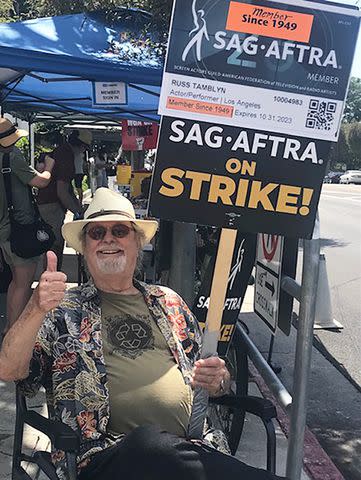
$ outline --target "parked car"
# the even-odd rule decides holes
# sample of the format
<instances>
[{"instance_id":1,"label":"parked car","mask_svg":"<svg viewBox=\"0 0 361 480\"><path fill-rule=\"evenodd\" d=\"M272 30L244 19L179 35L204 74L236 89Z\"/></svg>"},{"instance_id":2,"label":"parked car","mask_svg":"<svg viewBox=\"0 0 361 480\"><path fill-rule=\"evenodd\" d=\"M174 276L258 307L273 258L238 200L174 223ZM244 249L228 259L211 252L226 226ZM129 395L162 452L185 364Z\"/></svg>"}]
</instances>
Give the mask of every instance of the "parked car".
<instances>
[{"instance_id":1,"label":"parked car","mask_svg":"<svg viewBox=\"0 0 361 480\"><path fill-rule=\"evenodd\" d=\"M361 184L361 171L359 170L349 170L344 173L344 174L340 176L340 183L343 184L351 184L349 183Z\"/></svg>"},{"instance_id":2,"label":"parked car","mask_svg":"<svg viewBox=\"0 0 361 480\"><path fill-rule=\"evenodd\" d=\"M340 180L341 174L342 176L344 172L340 172L330 171L324 178L324 183L330 183L335 184L340 183Z\"/></svg>"}]
</instances>

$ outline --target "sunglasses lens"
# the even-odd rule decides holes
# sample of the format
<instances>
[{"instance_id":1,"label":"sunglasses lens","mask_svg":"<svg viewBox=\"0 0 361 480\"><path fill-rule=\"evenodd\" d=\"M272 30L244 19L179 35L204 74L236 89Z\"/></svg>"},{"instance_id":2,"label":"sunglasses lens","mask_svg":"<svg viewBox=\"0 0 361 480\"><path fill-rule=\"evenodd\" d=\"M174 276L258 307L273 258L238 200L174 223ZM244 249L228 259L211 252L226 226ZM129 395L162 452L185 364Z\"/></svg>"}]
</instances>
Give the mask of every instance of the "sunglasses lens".
<instances>
[{"instance_id":1,"label":"sunglasses lens","mask_svg":"<svg viewBox=\"0 0 361 480\"><path fill-rule=\"evenodd\" d=\"M93 226L95 227L90 227L86 232L91 239L97 241L104 239L105 236L108 229L103 226ZM112 235L117 238L122 238L126 237L129 233L131 229L126 225L122 224L117 224L112 227L111 230Z\"/></svg>"},{"instance_id":2,"label":"sunglasses lens","mask_svg":"<svg viewBox=\"0 0 361 480\"><path fill-rule=\"evenodd\" d=\"M112 227L112 235L118 238L122 238L126 237L129 233L130 232L130 228L128 226L121 224L119 224Z\"/></svg>"},{"instance_id":3,"label":"sunglasses lens","mask_svg":"<svg viewBox=\"0 0 361 480\"><path fill-rule=\"evenodd\" d=\"M94 240L99 240L103 239L106 233L106 228L102 226L94 226L96 227L92 227L87 230L87 233L90 238Z\"/></svg>"}]
</instances>

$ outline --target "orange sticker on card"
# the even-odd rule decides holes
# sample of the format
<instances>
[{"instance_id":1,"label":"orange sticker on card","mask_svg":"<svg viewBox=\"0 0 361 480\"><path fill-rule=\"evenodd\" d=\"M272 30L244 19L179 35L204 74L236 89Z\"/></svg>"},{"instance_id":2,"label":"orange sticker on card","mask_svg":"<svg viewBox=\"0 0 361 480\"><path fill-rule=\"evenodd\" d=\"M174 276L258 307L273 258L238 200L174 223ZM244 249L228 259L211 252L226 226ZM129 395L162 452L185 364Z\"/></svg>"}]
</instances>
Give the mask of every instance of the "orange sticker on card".
<instances>
[{"instance_id":1,"label":"orange sticker on card","mask_svg":"<svg viewBox=\"0 0 361 480\"><path fill-rule=\"evenodd\" d=\"M293 40L301 42L309 42L314 16L310 14L306 14L250 4L231 1L227 18L226 29L234 31L288 40Z\"/></svg>"},{"instance_id":2,"label":"orange sticker on card","mask_svg":"<svg viewBox=\"0 0 361 480\"><path fill-rule=\"evenodd\" d=\"M219 104L214 104L202 101L195 101L181 98L173 97L168 97L166 108L171 109L192 112L202 114L206 114L215 116L232 118L234 109L230 106Z\"/></svg>"}]
</instances>

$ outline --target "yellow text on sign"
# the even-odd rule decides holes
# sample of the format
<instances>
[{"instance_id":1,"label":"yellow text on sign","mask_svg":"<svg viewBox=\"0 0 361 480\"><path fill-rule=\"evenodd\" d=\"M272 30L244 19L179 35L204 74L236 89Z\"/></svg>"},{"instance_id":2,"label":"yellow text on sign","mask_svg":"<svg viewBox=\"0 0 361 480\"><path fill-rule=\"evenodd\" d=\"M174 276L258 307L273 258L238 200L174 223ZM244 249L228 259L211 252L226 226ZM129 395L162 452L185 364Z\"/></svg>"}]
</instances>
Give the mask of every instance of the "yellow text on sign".
<instances>
[{"instance_id":1,"label":"yellow text on sign","mask_svg":"<svg viewBox=\"0 0 361 480\"><path fill-rule=\"evenodd\" d=\"M233 331L235 326L231 324L225 324L227 325L222 325L220 331L220 336L219 341L224 342L228 342L231 340ZM205 326L205 322L199 322L201 329L204 330Z\"/></svg>"},{"instance_id":2,"label":"yellow text on sign","mask_svg":"<svg viewBox=\"0 0 361 480\"><path fill-rule=\"evenodd\" d=\"M297 186L275 183L243 178L236 180L228 176L170 167L163 170L161 176L162 184L158 191L163 196L175 198L187 195L189 200L200 201L202 194L206 194L208 203L213 204L220 203L224 205L242 207L253 209L262 209L266 211L283 213L295 215L307 216L310 212L309 206L311 202L314 190Z\"/></svg>"}]
</instances>

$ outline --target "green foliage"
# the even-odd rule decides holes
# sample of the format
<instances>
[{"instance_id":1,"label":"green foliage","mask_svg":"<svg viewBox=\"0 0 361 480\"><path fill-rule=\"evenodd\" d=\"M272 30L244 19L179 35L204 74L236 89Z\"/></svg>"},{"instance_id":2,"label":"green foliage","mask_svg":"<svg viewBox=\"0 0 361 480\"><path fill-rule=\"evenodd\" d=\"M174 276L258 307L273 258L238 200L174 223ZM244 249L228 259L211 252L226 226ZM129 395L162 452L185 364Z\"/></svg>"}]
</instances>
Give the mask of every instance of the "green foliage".
<instances>
[{"instance_id":1,"label":"green foliage","mask_svg":"<svg viewBox=\"0 0 361 480\"><path fill-rule=\"evenodd\" d=\"M342 169L341 166L345 166L348 169L361 169L361 122L353 122L351 123L343 123L341 126L340 134L338 142L333 145L330 154L330 170L338 171Z\"/></svg>"},{"instance_id":2,"label":"green foliage","mask_svg":"<svg viewBox=\"0 0 361 480\"><path fill-rule=\"evenodd\" d=\"M26 160L30 163L29 142L29 141L28 137L23 137L16 143L16 147L20 149ZM36 144L35 145L35 153L34 151L35 163L39 157L40 153L47 153L51 151L53 149L44 147L42 145Z\"/></svg>"},{"instance_id":3,"label":"green foliage","mask_svg":"<svg viewBox=\"0 0 361 480\"><path fill-rule=\"evenodd\" d=\"M1 0L0 5L0 22L10 21L12 17L13 7L13 2L10 0Z\"/></svg>"},{"instance_id":4,"label":"green foliage","mask_svg":"<svg viewBox=\"0 0 361 480\"><path fill-rule=\"evenodd\" d=\"M348 143L352 152L352 162L347 163L348 169L357 169L361 168L361 122L354 122L349 125L348 138Z\"/></svg>"},{"instance_id":5,"label":"green foliage","mask_svg":"<svg viewBox=\"0 0 361 480\"><path fill-rule=\"evenodd\" d=\"M347 124L341 125L339 138L337 143L333 143L332 146L329 159L330 160L330 164L329 171L341 171L343 167L347 167L353 156L352 152L349 146L347 138Z\"/></svg>"},{"instance_id":6,"label":"green foliage","mask_svg":"<svg viewBox=\"0 0 361 480\"><path fill-rule=\"evenodd\" d=\"M350 83L348 95L346 101L345 109L338 142L333 145L330 155L330 170L340 170L339 165L346 165L346 169L361 169L361 78L352 77Z\"/></svg>"},{"instance_id":7,"label":"green foliage","mask_svg":"<svg viewBox=\"0 0 361 480\"><path fill-rule=\"evenodd\" d=\"M142 9L153 14L153 18L150 24L150 28L156 27L158 32L165 38L167 34L172 6L172 0L12 0L1 0L0 13L0 21L11 21L15 19L36 18L57 15L73 14L98 10L102 10L109 13L115 12L118 7L136 8Z\"/></svg>"},{"instance_id":8,"label":"green foliage","mask_svg":"<svg viewBox=\"0 0 361 480\"><path fill-rule=\"evenodd\" d=\"M43 148L48 151L48 150L52 150L61 143L64 135L64 130L62 125L60 124L50 122L48 123L39 123L41 122L35 124L34 132L35 136L35 141L36 145Z\"/></svg>"},{"instance_id":9,"label":"green foliage","mask_svg":"<svg viewBox=\"0 0 361 480\"><path fill-rule=\"evenodd\" d=\"M27 137L23 137L16 143L16 147L18 147L21 151L27 161L30 162L29 147L29 141Z\"/></svg>"},{"instance_id":10,"label":"green foliage","mask_svg":"<svg viewBox=\"0 0 361 480\"><path fill-rule=\"evenodd\" d=\"M346 100L346 104L344 112L344 116L343 121L348 123L355 122L361 122L361 79L359 78L352 77L350 83L348 95Z\"/></svg>"}]
</instances>

